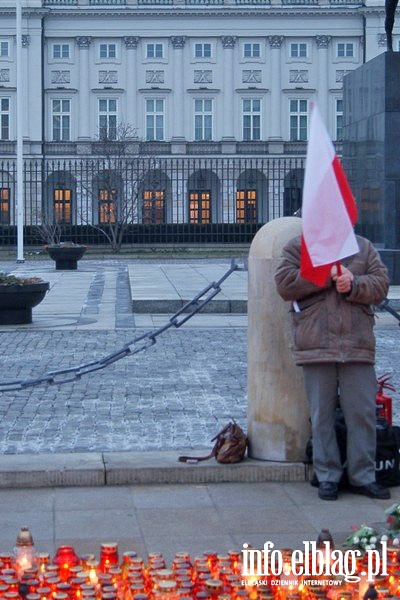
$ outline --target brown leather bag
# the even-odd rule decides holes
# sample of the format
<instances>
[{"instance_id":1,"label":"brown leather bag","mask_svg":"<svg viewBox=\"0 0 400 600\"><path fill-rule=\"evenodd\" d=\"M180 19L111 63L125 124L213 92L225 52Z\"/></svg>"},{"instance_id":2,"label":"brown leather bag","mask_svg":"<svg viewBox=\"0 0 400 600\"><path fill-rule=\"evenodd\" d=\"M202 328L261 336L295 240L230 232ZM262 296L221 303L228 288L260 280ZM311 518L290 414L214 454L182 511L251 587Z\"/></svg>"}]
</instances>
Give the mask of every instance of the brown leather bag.
<instances>
[{"instance_id":1,"label":"brown leather bag","mask_svg":"<svg viewBox=\"0 0 400 600\"><path fill-rule=\"evenodd\" d=\"M205 456L196 457L192 456L180 456L178 460L181 462L197 462L207 460L213 457L220 463L234 463L239 462L244 458L248 444L248 439L240 426L234 421L232 421L221 430L211 441L215 443L211 453Z\"/></svg>"}]
</instances>

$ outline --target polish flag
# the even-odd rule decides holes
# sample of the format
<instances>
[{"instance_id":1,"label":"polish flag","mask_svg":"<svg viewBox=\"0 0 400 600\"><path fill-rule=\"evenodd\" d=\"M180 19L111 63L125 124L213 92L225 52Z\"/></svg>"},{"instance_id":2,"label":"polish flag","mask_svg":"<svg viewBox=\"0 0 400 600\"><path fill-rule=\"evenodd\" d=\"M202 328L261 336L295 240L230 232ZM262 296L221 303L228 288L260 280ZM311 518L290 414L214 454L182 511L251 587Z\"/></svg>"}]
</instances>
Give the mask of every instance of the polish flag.
<instances>
[{"instance_id":1,"label":"polish flag","mask_svg":"<svg viewBox=\"0 0 400 600\"><path fill-rule=\"evenodd\" d=\"M302 238L300 270L302 277L322 287L326 282L333 264L338 263L340 269L340 259L356 254L359 250L353 227L357 219L357 207L345 174L318 109L315 103L312 108L303 191L302 210Z\"/></svg>"}]
</instances>

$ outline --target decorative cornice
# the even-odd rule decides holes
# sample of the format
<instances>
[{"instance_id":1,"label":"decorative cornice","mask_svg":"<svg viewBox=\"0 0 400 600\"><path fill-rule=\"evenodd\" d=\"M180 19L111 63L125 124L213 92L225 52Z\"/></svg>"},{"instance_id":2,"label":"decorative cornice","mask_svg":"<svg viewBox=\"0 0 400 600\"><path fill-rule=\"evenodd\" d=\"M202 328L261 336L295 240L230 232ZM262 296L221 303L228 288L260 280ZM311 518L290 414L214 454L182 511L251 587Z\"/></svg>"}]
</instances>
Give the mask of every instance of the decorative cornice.
<instances>
[{"instance_id":1,"label":"decorative cornice","mask_svg":"<svg viewBox=\"0 0 400 600\"><path fill-rule=\"evenodd\" d=\"M268 40L271 48L273 48L277 49L281 48L282 44L284 40L284 36L278 35L274 35L272 36L268 36Z\"/></svg>"},{"instance_id":2,"label":"decorative cornice","mask_svg":"<svg viewBox=\"0 0 400 600\"><path fill-rule=\"evenodd\" d=\"M123 40L127 49L136 49L139 43L140 38L137 36L125 36L124 35Z\"/></svg>"},{"instance_id":3,"label":"decorative cornice","mask_svg":"<svg viewBox=\"0 0 400 600\"><path fill-rule=\"evenodd\" d=\"M315 37L316 41L317 47L321 49L327 49L332 38L332 36L328 35L319 35Z\"/></svg>"},{"instance_id":4,"label":"decorative cornice","mask_svg":"<svg viewBox=\"0 0 400 600\"><path fill-rule=\"evenodd\" d=\"M79 36L81 37L76 37L76 41L79 48L82 49L88 49L90 46L92 38L89 36Z\"/></svg>"},{"instance_id":5,"label":"decorative cornice","mask_svg":"<svg viewBox=\"0 0 400 600\"><path fill-rule=\"evenodd\" d=\"M171 40L172 45L174 49L180 49L184 48L186 40L186 37L184 36L174 36L170 38Z\"/></svg>"},{"instance_id":6,"label":"decorative cornice","mask_svg":"<svg viewBox=\"0 0 400 600\"><path fill-rule=\"evenodd\" d=\"M219 5L206 7L209 16L243 16L262 17L269 16L280 17L295 16L299 19L303 16L342 16L369 15L384 16L385 12L384 6L365 7L360 0L360 4L348 6L327 4L322 5L312 4L290 5L286 4L278 5L257 5L229 6ZM50 8L52 16L62 15L64 17L77 17L79 11L79 17L106 17L107 19L119 17L126 18L128 14L135 17L156 16L171 16L171 7L175 16L184 16L196 19L206 9L204 5L196 6L177 4L172 7L169 4L166 8L159 4L142 6L117 5L110 6L98 5L87 7L83 5L76 6L64 5L55 5ZM50 9L31 9L30 14L37 16L41 14L48 14ZM15 11L0 8L0 15L15 15Z\"/></svg>"},{"instance_id":7,"label":"decorative cornice","mask_svg":"<svg viewBox=\"0 0 400 600\"><path fill-rule=\"evenodd\" d=\"M223 48L227 48L229 49L234 48L237 38L236 36L222 36L221 39L223 47Z\"/></svg>"}]
</instances>

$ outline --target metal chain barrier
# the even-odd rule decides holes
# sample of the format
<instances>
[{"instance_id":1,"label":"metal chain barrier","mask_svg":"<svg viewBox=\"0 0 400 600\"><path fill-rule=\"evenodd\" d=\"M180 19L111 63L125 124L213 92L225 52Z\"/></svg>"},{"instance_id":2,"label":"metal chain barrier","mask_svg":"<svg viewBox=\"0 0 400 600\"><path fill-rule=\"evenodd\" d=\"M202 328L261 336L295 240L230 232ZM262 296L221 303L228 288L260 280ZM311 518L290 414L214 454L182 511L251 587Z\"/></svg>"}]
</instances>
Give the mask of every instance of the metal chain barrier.
<instances>
[{"instance_id":1,"label":"metal chain barrier","mask_svg":"<svg viewBox=\"0 0 400 600\"><path fill-rule=\"evenodd\" d=\"M230 268L226 272L218 281L209 284L191 300L184 304L177 312L173 314L165 325L136 337L129 341L120 349L97 360L68 368L48 372L37 378L0 382L0 392L14 391L45 384L62 384L79 380L82 376L105 368L123 358L145 351L156 343L158 337L172 327L179 328L207 305L221 290L222 283L235 271L247 271L247 260L243 259L243 266L239 266L238 259L232 259Z\"/></svg>"}]
</instances>

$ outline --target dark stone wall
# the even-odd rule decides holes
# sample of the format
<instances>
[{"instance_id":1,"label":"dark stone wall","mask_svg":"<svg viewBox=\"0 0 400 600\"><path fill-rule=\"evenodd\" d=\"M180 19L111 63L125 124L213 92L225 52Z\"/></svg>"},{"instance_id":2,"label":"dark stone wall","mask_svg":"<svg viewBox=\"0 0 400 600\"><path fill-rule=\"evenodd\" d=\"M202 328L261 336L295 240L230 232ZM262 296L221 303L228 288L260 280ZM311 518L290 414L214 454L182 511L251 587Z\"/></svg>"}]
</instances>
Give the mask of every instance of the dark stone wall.
<instances>
[{"instance_id":1,"label":"dark stone wall","mask_svg":"<svg viewBox=\"0 0 400 600\"><path fill-rule=\"evenodd\" d=\"M356 228L357 232L371 240L381 252L382 256L390 272L392 283L400 284L400 249L400 52L385 52L347 75L344 79L344 118L343 165L359 207L359 222Z\"/></svg>"}]
</instances>

